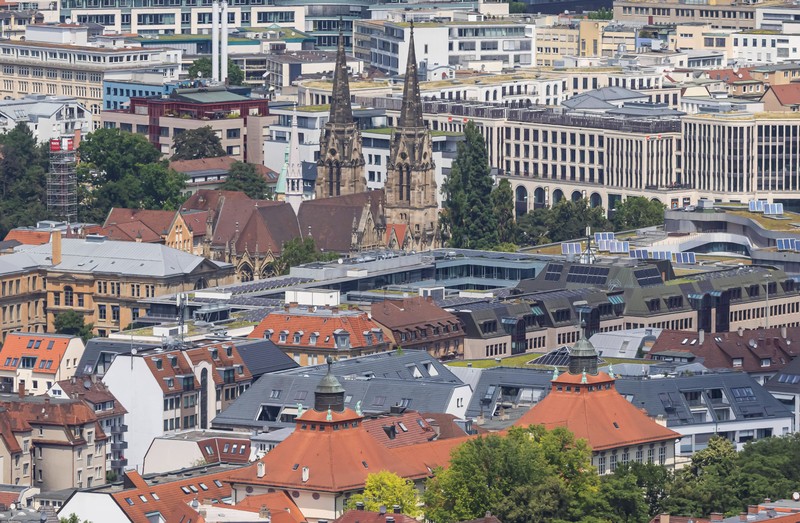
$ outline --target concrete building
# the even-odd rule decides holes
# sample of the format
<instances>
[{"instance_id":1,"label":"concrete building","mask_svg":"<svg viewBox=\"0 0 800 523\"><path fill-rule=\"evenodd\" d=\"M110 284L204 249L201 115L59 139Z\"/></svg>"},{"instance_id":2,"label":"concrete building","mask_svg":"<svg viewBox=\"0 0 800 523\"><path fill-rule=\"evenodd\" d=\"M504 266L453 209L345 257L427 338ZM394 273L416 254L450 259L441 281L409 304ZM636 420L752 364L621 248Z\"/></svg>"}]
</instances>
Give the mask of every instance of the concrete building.
<instances>
[{"instance_id":1,"label":"concrete building","mask_svg":"<svg viewBox=\"0 0 800 523\"><path fill-rule=\"evenodd\" d=\"M31 94L55 95L73 97L94 116L92 128L98 128L100 121L98 117L103 106L103 80L106 74L113 71L130 70L157 71L167 81L177 80L181 69L181 51L172 49L135 47L129 44L121 37L89 38L89 28L84 25L31 25L27 27L24 40L8 40L0 43L0 66L3 72L3 79L0 83L0 97L5 99L18 98Z\"/></svg>"},{"instance_id":2,"label":"concrete building","mask_svg":"<svg viewBox=\"0 0 800 523\"><path fill-rule=\"evenodd\" d=\"M58 381L70 378L76 374L78 362L81 358L84 350L84 344L80 337L54 334L40 334L13 332L6 337L0 350L0 392L19 392L22 396L28 393L38 395L45 393Z\"/></svg>"},{"instance_id":3,"label":"concrete building","mask_svg":"<svg viewBox=\"0 0 800 523\"><path fill-rule=\"evenodd\" d=\"M219 137L226 153L240 161L258 164L263 164L262 149L264 129L268 123L268 100L249 98L224 87L177 89L167 98L132 97L127 110L113 111L103 111L101 117L104 128L114 128L146 135L152 144L160 150L165 157L174 154L174 137L182 131L210 126ZM159 122L154 126L153 121Z\"/></svg>"},{"instance_id":4,"label":"concrete building","mask_svg":"<svg viewBox=\"0 0 800 523\"><path fill-rule=\"evenodd\" d=\"M623 23L640 24L670 25L678 23L685 23L698 22L711 25L716 28L729 29L747 29L756 27L756 14L759 8L767 2L759 1L748 3L726 4L718 2L699 5L685 4L677 0L669 0L658 5L638 0L622 0L614 3L614 19Z\"/></svg>"},{"instance_id":5,"label":"concrete building","mask_svg":"<svg viewBox=\"0 0 800 523\"><path fill-rule=\"evenodd\" d=\"M733 33L733 59L739 64L773 64L796 59L798 50L800 46L800 23L783 23L782 31L772 31L761 29L748 30Z\"/></svg>"},{"instance_id":6,"label":"concrete building","mask_svg":"<svg viewBox=\"0 0 800 523\"><path fill-rule=\"evenodd\" d=\"M302 76L322 74L333 78L336 61L336 53L328 51L296 51L291 53L271 54L266 56L266 72L267 76L262 83L277 96L289 87L293 86L296 79ZM351 57L347 57L346 66L349 73L355 76L363 73L364 67L364 61Z\"/></svg>"},{"instance_id":7,"label":"concrete building","mask_svg":"<svg viewBox=\"0 0 800 523\"><path fill-rule=\"evenodd\" d=\"M143 474L156 474L190 468L200 463L211 465L218 463L245 465L256 456L251 446L250 433L239 433L227 431L209 431L204 429L170 433L154 438L145 455L143 465L141 470Z\"/></svg>"},{"instance_id":8,"label":"concrete building","mask_svg":"<svg viewBox=\"0 0 800 523\"><path fill-rule=\"evenodd\" d=\"M20 99L0 101L0 134L11 130L19 123L25 123L38 143L49 142L51 138L73 137L87 134L92 128L92 114L73 97L37 95L28 95Z\"/></svg>"}]
</instances>

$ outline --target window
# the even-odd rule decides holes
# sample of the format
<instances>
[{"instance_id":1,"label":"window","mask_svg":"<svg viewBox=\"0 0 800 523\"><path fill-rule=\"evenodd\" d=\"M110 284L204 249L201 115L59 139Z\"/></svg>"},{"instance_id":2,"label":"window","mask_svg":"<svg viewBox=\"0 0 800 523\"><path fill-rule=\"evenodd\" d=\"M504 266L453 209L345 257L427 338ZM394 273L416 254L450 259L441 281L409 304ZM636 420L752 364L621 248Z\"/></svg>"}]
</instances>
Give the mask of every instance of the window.
<instances>
[{"instance_id":1,"label":"window","mask_svg":"<svg viewBox=\"0 0 800 523\"><path fill-rule=\"evenodd\" d=\"M70 286L64 286L64 305L70 307L74 306L74 297L73 288Z\"/></svg>"}]
</instances>

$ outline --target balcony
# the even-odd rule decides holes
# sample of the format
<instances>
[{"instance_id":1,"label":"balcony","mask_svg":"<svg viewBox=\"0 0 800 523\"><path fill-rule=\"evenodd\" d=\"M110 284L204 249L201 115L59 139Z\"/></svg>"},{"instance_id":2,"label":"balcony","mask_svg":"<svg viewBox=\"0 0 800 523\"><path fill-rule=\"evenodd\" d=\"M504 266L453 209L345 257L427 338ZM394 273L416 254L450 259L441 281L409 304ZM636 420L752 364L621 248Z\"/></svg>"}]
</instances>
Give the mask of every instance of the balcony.
<instances>
[{"instance_id":1,"label":"balcony","mask_svg":"<svg viewBox=\"0 0 800 523\"><path fill-rule=\"evenodd\" d=\"M114 469L118 469L123 468L128 465L128 460L125 458L119 458L121 459L111 460L111 467Z\"/></svg>"},{"instance_id":2,"label":"balcony","mask_svg":"<svg viewBox=\"0 0 800 523\"><path fill-rule=\"evenodd\" d=\"M124 433L128 431L128 429L127 425L121 424L119 425L115 425L111 427L111 434L115 435Z\"/></svg>"},{"instance_id":3,"label":"balcony","mask_svg":"<svg viewBox=\"0 0 800 523\"><path fill-rule=\"evenodd\" d=\"M111 444L111 449L113 452L120 451L124 450L128 448L128 443L124 441L120 441L122 442L116 442Z\"/></svg>"}]
</instances>

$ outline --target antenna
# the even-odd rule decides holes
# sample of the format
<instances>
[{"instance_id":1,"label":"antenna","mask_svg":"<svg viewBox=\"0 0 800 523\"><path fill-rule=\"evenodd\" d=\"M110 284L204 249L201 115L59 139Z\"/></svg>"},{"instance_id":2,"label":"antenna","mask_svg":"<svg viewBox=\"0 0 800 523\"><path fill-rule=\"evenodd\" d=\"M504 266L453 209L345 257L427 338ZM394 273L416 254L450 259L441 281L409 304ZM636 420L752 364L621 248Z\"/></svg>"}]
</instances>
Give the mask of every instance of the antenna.
<instances>
[{"instance_id":1,"label":"antenna","mask_svg":"<svg viewBox=\"0 0 800 523\"><path fill-rule=\"evenodd\" d=\"M587 239L587 243L586 248L583 252L580 257L580 262L588 264L594 264L596 261L596 257L594 252L592 249L592 235L591 226L586 226L585 232Z\"/></svg>"}]
</instances>

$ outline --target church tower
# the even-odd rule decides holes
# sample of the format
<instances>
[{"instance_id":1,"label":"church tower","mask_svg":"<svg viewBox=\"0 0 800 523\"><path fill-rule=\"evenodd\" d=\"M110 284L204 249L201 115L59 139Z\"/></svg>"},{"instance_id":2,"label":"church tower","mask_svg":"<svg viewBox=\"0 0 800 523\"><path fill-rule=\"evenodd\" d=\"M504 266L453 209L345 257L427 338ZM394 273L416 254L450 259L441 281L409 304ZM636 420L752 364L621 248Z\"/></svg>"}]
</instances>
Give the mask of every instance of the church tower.
<instances>
[{"instance_id":1,"label":"church tower","mask_svg":"<svg viewBox=\"0 0 800 523\"><path fill-rule=\"evenodd\" d=\"M320 153L317 165L317 177L315 189L315 198L321 198L366 192L365 163L362 150L362 138L353 118L349 87L348 72L344 44L344 38L340 27L329 120L325 125L320 142Z\"/></svg>"},{"instance_id":2,"label":"church tower","mask_svg":"<svg viewBox=\"0 0 800 523\"><path fill-rule=\"evenodd\" d=\"M300 205L304 198L303 180L302 173L302 164L300 159L299 140L297 122L296 107L292 115L291 134L289 144L289 151L286 171L286 180L285 201L289 203L297 215Z\"/></svg>"},{"instance_id":3,"label":"church tower","mask_svg":"<svg viewBox=\"0 0 800 523\"><path fill-rule=\"evenodd\" d=\"M385 188L386 198L385 210L387 224L408 225L413 244L405 247L421 250L437 247L438 208L436 194L435 167L432 156L432 142L431 135L424 123L417 69L413 29L413 23L410 29L409 51L405 77L401 111L398 124L392 136Z\"/></svg>"}]
</instances>

